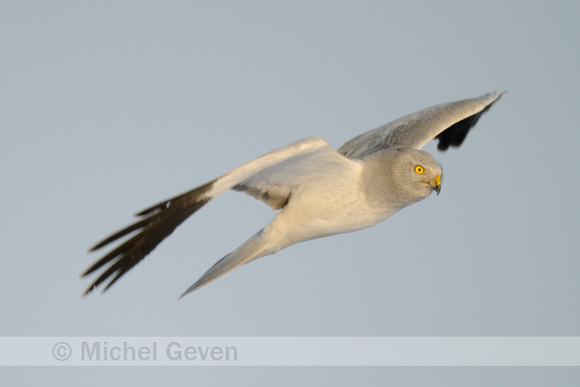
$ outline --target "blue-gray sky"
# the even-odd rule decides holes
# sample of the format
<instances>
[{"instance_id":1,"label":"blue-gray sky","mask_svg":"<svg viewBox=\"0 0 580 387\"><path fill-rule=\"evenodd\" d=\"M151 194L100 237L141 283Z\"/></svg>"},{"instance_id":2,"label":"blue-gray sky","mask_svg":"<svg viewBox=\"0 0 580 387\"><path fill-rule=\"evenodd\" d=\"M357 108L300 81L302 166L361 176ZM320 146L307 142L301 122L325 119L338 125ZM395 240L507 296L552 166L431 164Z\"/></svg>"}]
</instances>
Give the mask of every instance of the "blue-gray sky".
<instances>
[{"instance_id":1,"label":"blue-gray sky","mask_svg":"<svg viewBox=\"0 0 580 387\"><path fill-rule=\"evenodd\" d=\"M579 4L573 1L547 2L512 1L464 2L208 2L5 2L0 5L0 105L2 205L0 211L0 289L2 296L2 336L579 336L580 264L578 257L578 98L580 91L578 36ZM174 300L209 267L266 224L273 214L265 205L239 193L227 193L200 211L104 295L79 296L89 283L78 275L100 255L85 252L96 241L132 221L131 215L147 206L205 182L265 152L304 137L321 136L337 147L352 137L401 116L438 103L478 96L493 90L510 90L480 121L461 148L442 153L428 146L445 170L442 193L404 210L375 228L300 244L241 268L178 302ZM240 385L275 385L282 379L298 385L383 385L391 379L401 385L420 385L437 380L446 385L464 385L475 380L494 385L578 379L576 370L353 368L264 369L64 368L6 369L1 379L22 385L40 385L54 378L65 384L102 385L113 379L126 384L226 383Z\"/></svg>"}]
</instances>

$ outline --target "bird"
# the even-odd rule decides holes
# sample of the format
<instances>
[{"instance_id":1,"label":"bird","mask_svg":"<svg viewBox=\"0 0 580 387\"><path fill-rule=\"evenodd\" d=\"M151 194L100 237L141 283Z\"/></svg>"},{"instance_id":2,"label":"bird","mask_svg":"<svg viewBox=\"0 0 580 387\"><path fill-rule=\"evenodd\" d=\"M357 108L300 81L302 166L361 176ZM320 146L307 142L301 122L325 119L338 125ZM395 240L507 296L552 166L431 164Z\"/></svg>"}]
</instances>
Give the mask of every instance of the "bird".
<instances>
[{"instance_id":1,"label":"bird","mask_svg":"<svg viewBox=\"0 0 580 387\"><path fill-rule=\"evenodd\" d=\"M297 243L333 235L361 230L378 224L400 210L424 199L434 192L439 195L441 188L442 167L429 152L421 150L425 144L434 139L438 141L437 149L441 151L460 146L479 119L505 92L491 92L479 97L441 104L410 114L352 138L335 151L325 139L316 137L306 138L276 149L230 171L205 184L152 206L136 214L137 221L97 243L89 251L95 251L120 240L119 244L83 272L81 278L102 270L100 274L84 292L83 297L105 283L103 293L149 254L185 220L217 196L229 190L243 192L263 202L277 212L270 222L236 249L219 260L182 294L180 298L206 285L242 265L272 254Z\"/></svg>"}]
</instances>

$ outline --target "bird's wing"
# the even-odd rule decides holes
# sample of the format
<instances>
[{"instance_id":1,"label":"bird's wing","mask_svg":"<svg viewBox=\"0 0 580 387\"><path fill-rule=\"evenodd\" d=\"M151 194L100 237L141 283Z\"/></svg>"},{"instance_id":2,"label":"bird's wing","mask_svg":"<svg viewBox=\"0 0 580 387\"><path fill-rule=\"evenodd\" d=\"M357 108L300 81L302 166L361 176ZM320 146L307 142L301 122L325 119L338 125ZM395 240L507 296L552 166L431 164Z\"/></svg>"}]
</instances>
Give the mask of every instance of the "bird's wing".
<instances>
[{"instance_id":1,"label":"bird's wing","mask_svg":"<svg viewBox=\"0 0 580 387\"><path fill-rule=\"evenodd\" d=\"M108 288L138 263L190 216L213 198L230 189L243 191L265 202L275 209L283 207L287 200L292 188L304 181L305 177L311 175L326 165L344 163L357 164L342 156L332 149L326 141L320 138L307 138L270 152L231 171L206 184L148 208L135 215L141 218L131 225L108 237L89 250L94 251L130 234L136 232L135 234L108 253L85 271L81 276L86 276L105 266L109 265L91 285L86 291L86 295L105 281L110 280L104 290Z\"/></svg>"},{"instance_id":2,"label":"bird's wing","mask_svg":"<svg viewBox=\"0 0 580 387\"><path fill-rule=\"evenodd\" d=\"M482 113L489 109L492 104L499 99L504 92L492 92L477 98L469 99L437 105L408 115L353 138L338 149L338 153L349 158L357 159L382 149L394 147L407 147L417 149L421 149L426 143L435 138L439 138L438 149L445 150L450 146L460 146L470 129L474 126Z\"/></svg>"},{"instance_id":3,"label":"bird's wing","mask_svg":"<svg viewBox=\"0 0 580 387\"><path fill-rule=\"evenodd\" d=\"M341 176L349 180L360 171L361 163L357 160L352 160L340 155L327 144L314 152L298 154L282 163L278 163L262 169L234 186L234 190L246 193L264 202L275 210L279 209L285 206L289 199L293 189L304 184L308 184L315 181L319 182L333 180L329 184L337 184L336 180Z\"/></svg>"}]
</instances>

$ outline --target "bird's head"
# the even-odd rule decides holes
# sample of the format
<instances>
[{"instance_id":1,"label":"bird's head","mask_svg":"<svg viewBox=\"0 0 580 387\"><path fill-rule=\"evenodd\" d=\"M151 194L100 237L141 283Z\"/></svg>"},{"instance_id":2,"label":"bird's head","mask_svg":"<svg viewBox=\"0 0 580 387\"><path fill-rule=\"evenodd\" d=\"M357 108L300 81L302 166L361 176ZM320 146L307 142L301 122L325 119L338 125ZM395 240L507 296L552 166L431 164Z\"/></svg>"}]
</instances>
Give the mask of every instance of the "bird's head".
<instances>
[{"instance_id":1,"label":"bird's head","mask_svg":"<svg viewBox=\"0 0 580 387\"><path fill-rule=\"evenodd\" d=\"M390 154L387 158L388 172L392 179L391 184L393 184L393 193L397 200L398 204L402 207L412 204L427 197L434 191L439 195L441 188L442 167L429 153L419 150L407 148L397 148L389 152Z\"/></svg>"},{"instance_id":2,"label":"bird's head","mask_svg":"<svg viewBox=\"0 0 580 387\"><path fill-rule=\"evenodd\" d=\"M367 166L367 180L376 190L367 190L375 193L368 196L378 203L384 203L387 207L400 209L417 202L427 197L434 191L439 194L441 187L442 166L427 152L410 148L400 147L376 152L362 159Z\"/></svg>"},{"instance_id":3,"label":"bird's head","mask_svg":"<svg viewBox=\"0 0 580 387\"><path fill-rule=\"evenodd\" d=\"M403 190L410 197L416 198L419 200L429 196L433 190L439 195L441 187L442 166L434 159L430 153L420 150L405 148L401 148L396 151L397 155L393 166L394 168L392 172L399 189Z\"/></svg>"}]
</instances>

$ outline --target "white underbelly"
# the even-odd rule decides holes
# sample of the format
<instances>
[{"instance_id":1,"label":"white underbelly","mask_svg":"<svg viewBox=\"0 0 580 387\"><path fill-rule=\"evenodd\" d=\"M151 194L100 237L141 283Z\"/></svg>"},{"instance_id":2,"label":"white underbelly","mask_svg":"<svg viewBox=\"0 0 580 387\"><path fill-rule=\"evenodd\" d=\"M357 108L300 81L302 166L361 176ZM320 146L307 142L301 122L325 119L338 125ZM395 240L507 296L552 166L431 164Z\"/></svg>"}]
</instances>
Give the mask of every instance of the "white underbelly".
<instances>
[{"instance_id":1,"label":"white underbelly","mask_svg":"<svg viewBox=\"0 0 580 387\"><path fill-rule=\"evenodd\" d=\"M303 192L299 197L295 197L272 221L264 230L272 235L281 245L288 246L303 241L337 234L355 231L373 226L385 220L396 211L388 211L367 205L362 195L351 192L341 192L335 189L333 192L319 193L313 193Z\"/></svg>"}]
</instances>

